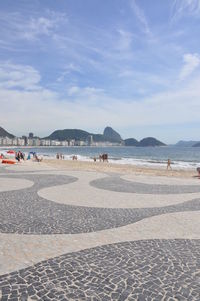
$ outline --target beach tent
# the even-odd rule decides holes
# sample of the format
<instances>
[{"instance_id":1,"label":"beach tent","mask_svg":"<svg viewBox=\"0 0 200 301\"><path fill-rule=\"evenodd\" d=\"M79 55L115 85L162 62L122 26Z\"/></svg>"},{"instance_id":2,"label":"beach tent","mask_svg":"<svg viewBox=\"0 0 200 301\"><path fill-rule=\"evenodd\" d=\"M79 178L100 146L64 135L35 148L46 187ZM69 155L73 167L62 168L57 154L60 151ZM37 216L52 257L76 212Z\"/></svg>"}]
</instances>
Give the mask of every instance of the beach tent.
<instances>
[{"instance_id":1,"label":"beach tent","mask_svg":"<svg viewBox=\"0 0 200 301\"><path fill-rule=\"evenodd\" d=\"M29 152L27 159L28 160L29 160L34 157L34 155L37 153L33 152Z\"/></svg>"},{"instance_id":2,"label":"beach tent","mask_svg":"<svg viewBox=\"0 0 200 301\"><path fill-rule=\"evenodd\" d=\"M5 150L1 151L1 154L3 154L4 158L10 158L14 159L16 154L17 153L13 150Z\"/></svg>"}]
</instances>

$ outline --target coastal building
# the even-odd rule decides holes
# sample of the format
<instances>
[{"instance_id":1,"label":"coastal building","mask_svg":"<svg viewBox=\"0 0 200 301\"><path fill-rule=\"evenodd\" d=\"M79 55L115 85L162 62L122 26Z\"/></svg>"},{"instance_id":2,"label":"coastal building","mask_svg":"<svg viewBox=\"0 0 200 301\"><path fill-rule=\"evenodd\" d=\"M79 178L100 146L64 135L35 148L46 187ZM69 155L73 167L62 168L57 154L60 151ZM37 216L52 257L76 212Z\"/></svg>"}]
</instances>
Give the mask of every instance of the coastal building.
<instances>
[{"instance_id":1,"label":"coastal building","mask_svg":"<svg viewBox=\"0 0 200 301\"><path fill-rule=\"evenodd\" d=\"M28 144L28 140L27 136L22 136L22 138L24 141L24 145L26 146Z\"/></svg>"},{"instance_id":2,"label":"coastal building","mask_svg":"<svg viewBox=\"0 0 200 301\"><path fill-rule=\"evenodd\" d=\"M41 139L40 142L40 146L51 146L51 140L47 139L49 140L45 139Z\"/></svg>"},{"instance_id":3,"label":"coastal building","mask_svg":"<svg viewBox=\"0 0 200 301\"><path fill-rule=\"evenodd\" d=\"M93 135L89 135L87 139L87 143L89 147L90 146L94 144L93 137Z\"/></svg>"},{"instance_id":4,"label":"coastal building","mask_svg":"<svg viewBox=\"0 0 200 301\"><path fill-rule=\"evenodd\" d=\"M32 139L28 138L28 146L40 146L40 139L38 138L34 138Z\"/></svg>"},{"instance_id":5,"label":"coastal building","mask_svg":"<svg viewBox=\"0 0 200 301\"><path fill-rule=\"evenodd\" d=\"M37 137L33 136L33 138L31 138L33 133L29 133L29 137L23 136L21 137L23 138L16 137L12 138L6 137L0 137L0 145L3 146L30 146L34 147L45 146L49 147L50 146L61 146L65 147L72 146L117 146L121 145L118 143L104 142L94 142L93 137L91 134L85 141L83 140L75 140L75 139L60 141L59 140L41 139Z\"/></svg>"},{"instance_id":6,"label":"coastal building","mask_svg":"<svg viewBox=\"0 0 200 301\"><path fill-rule=\"evenodd\" d=\"M61 146L69 146L69 145L68 141L61 141Z\"/></svg>"},{"instance_id":7,"label":"coastal building","mask_svg":"<svg viewBox=\"0 0 200 301\"><path fill-rule=\"evenodd\" d=\"M87 142L85 141L80 140L76 140L74 145L77 146L86 146L87 144Z\"/></svg>"},{"instance_id":8,"label":"coastal building","mask_svg":"<svg viewBox=\"0 0 200 301\"><path fill-rule=\"evenodd\" d=\"M22 138L17 138L17 146L25 146L25 140Z\"/></svg>"},{"instance_id":9,"label":"coastal building","mask_svg":"<svg viewBox=\"0 0 200 301\"><path fill-rule=\"evenodd\" d=\"M71 146L75 146L75 140L73 139L71 140L69 140L69 144L67 145Z\"/></svg>"},{"instance_id":10,"label":"coastal building","mask_svg":"<svg viewBox=\"0 0 200 301\"><path fill-rule=\"evenodd\" d=\"M12 146L13 144L13 139L6 137L2 137L1 140L1 145L6 146Z\"/></svg>"},{"instance_id":11,"label":"coastal building","mask_svg":"<svg viewBox=\"0 0 200 301\"><path fill-rule=\"evenodd\" d=\"M61 145L60 142L61 141L55 140L51 140L51 146L60 146Z\"/></svg>"}]
</instances>

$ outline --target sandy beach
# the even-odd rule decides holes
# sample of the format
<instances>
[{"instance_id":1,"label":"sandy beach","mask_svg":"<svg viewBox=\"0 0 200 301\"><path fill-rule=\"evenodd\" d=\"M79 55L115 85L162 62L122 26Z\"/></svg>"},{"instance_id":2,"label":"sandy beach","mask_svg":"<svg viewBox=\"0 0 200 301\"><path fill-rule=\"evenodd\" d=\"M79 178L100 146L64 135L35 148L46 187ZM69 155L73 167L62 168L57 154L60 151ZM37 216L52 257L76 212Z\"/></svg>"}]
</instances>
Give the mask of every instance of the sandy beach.
<instances>
[{"instance_id":1,"label":"sandy beach","mask_svg":"<svg viewBox=\"0 0 200 301\"><path fill-rule=\"evenodd\" d=\"M170 177L185 178L197 178L197 173L195 169L193 170L189 169L183 170L177 169L167 170L165 166L165 168L159 167L155 168L136 166L137 165L119 164L115 164L107 162L91 162L67 160L46 160L42 161L49 166L65 170L70 170L91 171L102 172L106 173L129 174L143 175L160 176Z\"/></svg>"}]
</instances>

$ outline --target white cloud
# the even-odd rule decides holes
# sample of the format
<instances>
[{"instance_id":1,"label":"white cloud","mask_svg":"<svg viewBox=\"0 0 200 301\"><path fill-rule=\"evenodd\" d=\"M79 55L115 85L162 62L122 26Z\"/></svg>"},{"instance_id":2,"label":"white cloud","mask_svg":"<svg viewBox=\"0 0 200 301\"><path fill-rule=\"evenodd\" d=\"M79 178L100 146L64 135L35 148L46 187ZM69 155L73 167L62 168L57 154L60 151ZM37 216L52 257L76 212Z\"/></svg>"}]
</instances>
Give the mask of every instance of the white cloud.
<instances>
[{"instance_id":1,"label":"white cloud","mask_svg":"<svg viewBox=\"0 0 200 301\"><path fill-rule=\"evenodd\" d=\"M92 103L93 105L95 101L100 99L102 97L104 98L105 96L104 91L105 90L92 87L87 87L81 88L77 86L73 86L68 89L68 96L72 96L77 98L78 100L82 102L86 101L87 105L89 101L92 101L91 105Z\"/></svg>"},{"instance_id":2,"label":"white cloud","mask_svg":"<svg viewBox=\"0 0 200 301\"><path fill-rule=\"evenodd\" d=\"M175 0L171 3L173 3L172 8L172 21L175 21L183 16L188 15L196 16L200 16L200 0Z\"/></svg>"},{"instance_id":3,"label":"white cloud","mask_svg":"<svg viewBox=\"0 0 200 301\"><path fill-rule=\"evenodd\" d=\"M152 34L150 29L149 26L148 22L145 15L143 11L136 2L136 0L130 0L131 7L135 15L140 23L141 26L142 24L142 28L143 32L149 36L153 35Z\"/></svg>"},{"instance_id":4,"label":"white cloud","mask_svg":"<svg viewBox=\"0 0 200 301\"><path fill-rule=\"evenodd\" d=\"M19 88L27 90L32 90L39 89L40 75L38 71L32 67L30 66L25 65L25 66L13 64L10 62L2 62L4 63L0 63L0 87L3 88L7 89L12 88Z\"/></svg>"},{"instance_id":5,"label":"white cloud","mask_svg":"<svg viewBox=\"0 0 200 301\"><path fill-rule=\"evenodd\" d=\"M79 94L80 88L76 86L73 86L68 89L68 94L69 96L76 95L77 95L78 92Z\"/></svg>"},{"instance_id":6,"label":"white cloud","mask_svg":"<svg viewBox=\"0 0 200 301\"><path fill-rule=\"evenodd\" d=\"M93 87L86 87L72 86L68 91L68 96L62 99L59 94L43 88L32 90L28 89L29 86L21 79L21 75L16 73L10 76L12 79L24 83L19 88L13 85L11 90L9 85L4 85L0 87L0 115L1 125L18 135L25 133L27 131L32 130L39 135L44 136L54 130L60 128L82 128L88 130L92 128L103 128L107 123L119 129L137 126L170 125L191 122L199 122L200 101L199 103L200 94L199 77L187 85L175 90L152 95L151 97L139 99L129 99L109 97L104 90ZM38 84L39 77L37 80L30 80L30 86Z\"/></svg>"},{"instance_id":7,"label":"white cloud","mask_svg":"<svg viewBox=\"0 0 200 301\"><path fill-rule=\"evenodd\" d=\"M22 34L25 39L31 40L43 35L49 36L53 34L60 25L61 25L68 20L65 14L57 13L56 13L52 11L48 11L48 13L44 16L40 16L36 18L30 18L30 20L27 20L26 24L26 28L24 28L24 32Z\"/></svg>"},{"instance_id":8,"label":"white cloud","mask_svg":"<svg viewBox=\"0 0 200 301\"><path fill-rule=\"evenodd\" d=\"M179 76L180 80L183 80L193 73L196 68L200 65L200 57L197 53L193 54L188 53L183 56L184 66L183 66Z\"/></svg>"},{"instance_id":9,"label":"white cloud","mask_svg":"<svg viewBox=\"0 0 200 301\"><path fill-rule=\"evenodd\" d=\"M34 41L38 39L43 36L52 36L61 25L68 21L68 20L65 14L47 10L33 17L27 14L23 15L17 12L13 13L14 12L8 13L0 12L1 36L4 37L4 42L7 47L11 47L12 44L14 44L16 49L16 43L23 40Z\"/></svg>"},{"instance_id":10,"label":"white cloud","mask_svg":"<svg viewBox=\"0 0 200 301\"><path fill-rule=\"evenodd\" d=\"M65 79L66 75L70 75L69 74L74 72L78 73L82 73L81 68L76 65L76 64L71 63L69 64L64 67L64 71L62 71L61 75L58 77L56 81L58 82L62 82Z\"/></svg>"},{"instance_id":11,"label":"white cloud","mask_svg":"<svg viewBox=\"0 0 200 301\"><path fill-rule=\"evenodd\" d=\"M119 44L119 49L122 50L129 50L131 47L132 40L133 36L133 34L127 31L125 31L121 29L119 30L118 31L120 35Z\"/></svg>"},{"instance_id":12,"label":"white cloud","mask_svg":"<svg viewBox=\"0 0 200 301\"><path fill-rule=\"evenodd\" d=\"M40 18L31 18L31 19L28 23L26 29L23 34L26 39L33 39L37 37L39 35L50 35L55 25L55 24L54 20L42 17L38 17Z\"/></svg>"}]
</instances>

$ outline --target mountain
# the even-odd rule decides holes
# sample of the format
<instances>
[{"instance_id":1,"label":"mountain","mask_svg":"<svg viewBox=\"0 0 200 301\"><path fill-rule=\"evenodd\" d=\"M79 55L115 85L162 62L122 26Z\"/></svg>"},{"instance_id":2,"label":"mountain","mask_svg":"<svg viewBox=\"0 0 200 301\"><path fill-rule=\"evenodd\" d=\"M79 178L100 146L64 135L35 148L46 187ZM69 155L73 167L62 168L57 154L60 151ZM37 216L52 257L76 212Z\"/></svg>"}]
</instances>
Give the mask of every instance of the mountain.
<instances>
[{"instance_id":1,"label":"mountain","mask_svg":"<svg viewBox=\"0 0 200 301\"><path fill-rule=\"evenodd\" d=\"M0 137L3 137L14 138L15 136L9 133L4 129L1 127L0 128Z\"/></svg>"},{"instance_id":2,"label":"mountain","mask_svg":"<svg viewBox=\"0 0 200 301\"><path fill-rule=\"evenodd\" d=\"M93 141L96 142L114 142L119 143L123 141L120 135L115 131L111 128L107 127L104 131L104 134L97 134L89 133L89 132L78 129L71 129L57 130L55 131L47 137L46 137L43 139L57 140L61 141L66 140L73 140L71 139L78 140L82 140L84 141L88 139L88 137L92 135L93 137Z\"/></svg>"},{"instance_id":3,"label":"mountain","mask_svg":"<svg viewBox=\"0 0 200 301\"><path fill-rule=\"evenodd\" d=\"M133 138L129 138L124 140L125 146L139 146L139 142L135 139Z\"/></svg>"},{"instance_id":4,"label":"mountain","mask_svg":"<svg viewBox=\"0 0 200 301\"><path fill-rule=\"evenodd\" d=\"M106 139L109 139L109 141L114 142L120 142L118 143L122 142L122 139L119 133L118 133L110 127L106 127L104 130L103 135Z\"/></svg>"},{"instance_id":5,"label":"mountain","mask_svg":"<svg viewBox=\"0 0 200 301\"><path fill-rule=\"evenodd\" d=\"M182 147L191 147L200 142L198 141L185 141L181 140L175 144L175 146Z\"/></svg>"},{"instance_id":6,"label":"mountain","mask_svg":"<svg viewBox=\"0 0 200 301\"><path fill-rule=\"evenodd\" d=\"M90 133L87 132L79 129L66 129L62 130L57 130L55 131L47 137L46 137L43 139L57 140L61 141L66 140L73 140L71 139L80 140L86 140Z\"/></svg>"},{"instance_id":7,"label":"mountain","mask_svg":"<svg viewBox=\"0 0 200 301\"><path fill-rule=\"evenodd\" d=\"M124 140L125 146L135 146L140 147L157 146L165 146L165 144L158 140L152 137L148 137L143 139L139 142L135 139L133 138L129 138Z\"/></svg>"},{"instance_id":8,"label":"mountain","mask_svg":"<svg viewBox=\"0 0 200 301\"><path fill-rule=\"evenodd\" d=\"M165 146L165 144L158 140L152 137L148 137L143 139L139 142L135 139L134 138L130 138L123 140L120 135L119 133L118 133L110 127L106 127L104 130L103 135L101 134L96 134L90 133L86 131L78 129L71 129L57 130L55 131L47 137L43 138L44 139L57 140L61 141L68 140L81 140L86 141L92 134L93 138L93 142L105 142L118 143L120 144L124 142L125 146L139 146L143 147L150 146Z\"/></svg>"},{"instance_id":9,"label":"mountain","mask_svg":"<svg viewBox=\"0 0 200 301\"><path fill-rule=\"evenodd\" d=\"M197 144L191 145L194 147L200 147L200 142L195 143Z\"/></svg>"},{"instance_id":10,"label":"mountain","mask_svg":"<svg viewBox=\"0 0 200 301\"><path fill-rule=\"evenodd\" d=\"M148 137L146 138L145 138L140 141L138 146L144 147L149 146L166 146L166 144L162 143L162 142L152 137Z\"/></svg>"}]
</instances>

